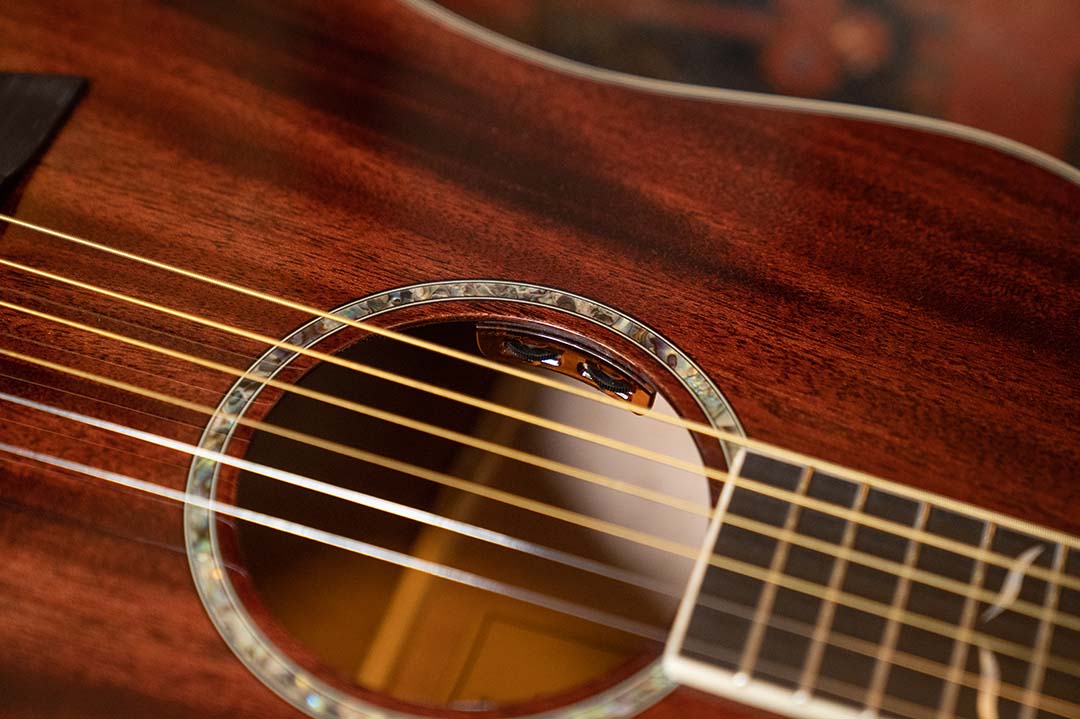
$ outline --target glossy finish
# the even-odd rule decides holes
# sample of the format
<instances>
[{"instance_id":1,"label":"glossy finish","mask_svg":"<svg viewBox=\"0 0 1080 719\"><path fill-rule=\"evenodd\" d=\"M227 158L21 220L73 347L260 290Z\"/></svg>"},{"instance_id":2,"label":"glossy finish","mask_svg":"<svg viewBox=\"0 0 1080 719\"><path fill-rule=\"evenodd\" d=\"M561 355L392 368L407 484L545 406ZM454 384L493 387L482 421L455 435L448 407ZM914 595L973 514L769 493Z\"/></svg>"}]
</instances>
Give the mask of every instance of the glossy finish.
<instances>
[{"instance_id":1,"label":"glossy finish","mask_svg":"<svg viewBox=\"0 0 1080 719\"><path fill-rule=\"evenodd\" d=\"M478 24L548 52L596 66L648 77L717 87L829 100L913 112L998 133L1080 165L1080 106L1075 102L1080 85L1080 50L1074 40L1080 31L1080 6L1072 0L1046 0L1025 7L1010 0L947 2L930 0L594 0L439 0L440 4Z\"/></svg>"},{"instance_id":2,"label":"glossy finish","mask_svg":"<svg viewBox=\"0 0 1080 719\"><path fill-rule=\"evenodd\" d=\"M3 69L88 75L92 88L29 180L2 203L19 217L327 309L376 291L422 281L488 276L557 287L613 305L670 337L710 374L752 436L1077 534L1079 424L1080 188L1022 160L965 142L895 127L642 93L555 74L477 44L395 2L113 4L74 7L18 0L0 8ZM296 714L247 673L212 628L190 583L178 507L4 461L0 481L0 535L5 567L0 589L0 708L5 717L288 717ZM275 336L284 336L309 319L291 311L9 226L0 237L2 256ZM5 310L0 311L0 346L215 405L233 379ZM2 298L245 368L265 347L2 268ZM2 438L181 488L188 474L183 456L52 422L29 411L1 406ZM206 418L0 358L1 388L193 442ZM756 716L750 711L680 689L647 713L650 718Z\"/></svg>"}]
</instances>

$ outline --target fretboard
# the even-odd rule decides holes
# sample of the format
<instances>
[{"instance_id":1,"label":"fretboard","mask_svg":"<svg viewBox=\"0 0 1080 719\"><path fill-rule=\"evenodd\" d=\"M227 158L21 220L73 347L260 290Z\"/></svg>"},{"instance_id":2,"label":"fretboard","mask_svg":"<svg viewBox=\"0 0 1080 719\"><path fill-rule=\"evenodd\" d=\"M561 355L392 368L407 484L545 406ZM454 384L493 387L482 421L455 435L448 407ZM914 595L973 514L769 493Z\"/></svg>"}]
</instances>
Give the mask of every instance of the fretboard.
<instances>
[{"instance_id":1,"label":"fretboard","mask_svg":"<svg viewBox=\"0 0 1080 719\"><path fill-rule=\"evenodd\" d=\"M795 717L890 716L918 719L1042 719L1080 716L1080 552L1069 538L920 494L911 496L893 486L832 474L755 453L740 452L719 500L708 539L681 608L664 659L672 678L718 694Z\"/></svg>"}]
</instances>

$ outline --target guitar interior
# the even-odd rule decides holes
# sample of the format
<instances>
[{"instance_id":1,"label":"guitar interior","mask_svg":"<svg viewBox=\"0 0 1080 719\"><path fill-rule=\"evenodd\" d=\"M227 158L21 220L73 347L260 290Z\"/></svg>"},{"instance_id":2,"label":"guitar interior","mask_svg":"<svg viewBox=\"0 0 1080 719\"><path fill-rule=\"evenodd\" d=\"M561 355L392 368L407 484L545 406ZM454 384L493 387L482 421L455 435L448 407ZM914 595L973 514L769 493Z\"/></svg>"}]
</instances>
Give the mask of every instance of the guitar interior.
<instances>
[{"instance_id":1,"label":"guitar interior","mask_svg":"<svg viewBox=\"0 0 1080 719\"><path fill-rule=\"evenodd\" d=\"M498 532L645 578L648 589L485 541L253 475L240 475L237 491L239 504L357 539L635 622L651 630L651 636L610 628L567 613L251 525L237 526L239 555L267 615L339 680L410 705L484 710L572 694L581 687L614 683L658 655L692 565L692 560L530 509L550 506L697 549L706 529L709 487L704 477L329 364L320 364L301 380L304 386L609 477L701 506L702 514L694 514L496 454L290 394L276 402L266 421L469 482L479 494L256 432L245 455L250 459ZM643 422L637 415L385 339L370 337L344 350L342 356L700 464L700 455L688 432L680 428ZM413 335L468 352L477 352L476 326L466 322L450 322L414 329ZM504 495L524 499L525 508L496 500ZM655 405L674 412L659 394Z\"/></svg>"}]
</instances>

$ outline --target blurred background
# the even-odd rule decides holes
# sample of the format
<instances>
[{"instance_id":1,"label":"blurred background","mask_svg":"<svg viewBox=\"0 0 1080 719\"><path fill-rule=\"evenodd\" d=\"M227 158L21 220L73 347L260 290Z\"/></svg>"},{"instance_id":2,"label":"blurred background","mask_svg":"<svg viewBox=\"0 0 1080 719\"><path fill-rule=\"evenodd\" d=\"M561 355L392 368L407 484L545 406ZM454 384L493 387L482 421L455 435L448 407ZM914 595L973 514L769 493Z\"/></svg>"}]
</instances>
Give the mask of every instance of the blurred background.
<instances>
[{"instance_id":1,"label":"blurred background","mask_svg":"<svg viewBox=\"0 0 1080 719\"><path fill-rule=\"evenodd\" d=\"M650 77L719 87L824 99L905 111L949 120L1011 137L1080 166L1080 0L438 0L442 5L495 31L547 51L593 65Z\"/></svg>"}]
</instances>

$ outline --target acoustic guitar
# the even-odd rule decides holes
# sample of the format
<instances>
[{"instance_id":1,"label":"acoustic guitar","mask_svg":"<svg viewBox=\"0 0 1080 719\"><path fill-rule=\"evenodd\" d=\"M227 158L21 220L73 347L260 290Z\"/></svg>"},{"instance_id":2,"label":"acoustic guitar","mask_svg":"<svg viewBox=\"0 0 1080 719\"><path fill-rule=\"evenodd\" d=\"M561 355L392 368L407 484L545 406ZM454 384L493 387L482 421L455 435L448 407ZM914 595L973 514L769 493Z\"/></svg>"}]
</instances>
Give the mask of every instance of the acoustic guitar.
<instances>
[{"instance_id":1,"label":"acoustic guitar","mask_svg":"<svg viewBox=\"0 0 1080 719\"><path fill-rule=\"evenodd\" d=\"M1004 138L906 115L664 83L577 65L491 34L425 0L180 2L7 0L0 9L0 428L0 718L186 717L358 719L893 717L916 719L1041 719L1080 716L1080 172Z\"/></svg>"}]
</instances>

